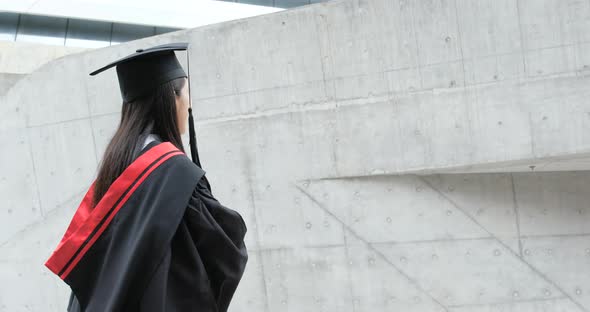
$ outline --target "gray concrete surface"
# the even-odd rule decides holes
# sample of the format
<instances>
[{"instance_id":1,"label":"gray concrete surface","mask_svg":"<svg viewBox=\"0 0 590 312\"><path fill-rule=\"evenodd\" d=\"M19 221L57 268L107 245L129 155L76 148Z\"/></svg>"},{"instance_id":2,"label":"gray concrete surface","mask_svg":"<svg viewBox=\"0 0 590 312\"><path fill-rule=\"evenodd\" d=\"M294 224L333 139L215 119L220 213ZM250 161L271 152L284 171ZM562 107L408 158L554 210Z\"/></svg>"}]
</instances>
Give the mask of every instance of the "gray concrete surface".
<instances>
[{"instance_id":1,"label":"gray concrete surface","mask_svg":"<svg viewBox=\"0 0 590 312\"><path fill-rule=\"evenodd\" d=\"M103 151L119 120L120 99L114 70L91 78L87 73L138 48L178 40L189 40L193 48L190 55L193 98L201 158L217 199L241 213L248 225L249 264L229 310L234 311L418 311L486 312L523 311L590 312L590 160L590 2L569 0L435 0L413 1L367 0L335 0L262 16L182 31L60 58L22 78L0 98L0 158L0 311L63 311L67 303L68 288L43 267L92 180Z\"/></svg>"},{"instance_id":2,"label":"gray concrete surface","mask_svg":"<svg viewBox=\"0 0 590 312\"><path fill-rule=\"evenodd\" d=\"M90 50L86 48L71 47L47 45L35 43L20 42L4 41L0 41L0 73L11 74L29 74L48 62L64 56Z\"/></svg>"},{"instance_id":3,"label":"gray concrete surface","mask_svg":"<svg viewBox=\"0 0 590 312\"><path fill-rule=\"evenodd\" d=\"M24 74L8 74L0 73L0 95L4 95L18 80L24 76L26 75Z\"/></svg>"}]
</instances>

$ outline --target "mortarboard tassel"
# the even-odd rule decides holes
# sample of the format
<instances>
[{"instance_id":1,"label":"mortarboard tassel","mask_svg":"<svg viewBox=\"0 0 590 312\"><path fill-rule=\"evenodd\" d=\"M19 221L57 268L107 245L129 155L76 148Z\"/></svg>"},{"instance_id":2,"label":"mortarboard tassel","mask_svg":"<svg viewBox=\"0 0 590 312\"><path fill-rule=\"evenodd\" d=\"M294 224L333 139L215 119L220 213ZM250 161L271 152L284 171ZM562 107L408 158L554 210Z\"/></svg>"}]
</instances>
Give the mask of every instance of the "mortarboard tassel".
<instances>
[{"instance_id":1,"label":"mortarboard tassel","mask_svg":"<svg viewBox=\"0 0 590 312\"><path fill-rule=\"evenodd\" d=\"M191 151L191 156L194 163L201 168L202 168L199 158L198 153L196 138L194 127L194 121L192 113L192 109L193 108L189 107L189 136L190 134L189 143ZM212 194L211 187L205 175L202 178L204 181L210 193Z\"/></svg>"},{"instance_id":2,"label":"mortarboard tassel","mask_svg":"<svg viewBox=\"0 0 590 312\"><path fill-rule=\"evenodd\" d=\"M192 108L190 107L188 108L189 114L189 136L190 134L189 143L191 151L191 155L193 162L199 166L201 168L202 168L198 154L196 143L196 137L194 127L194 121L192 113Z\"/></svg>"},{"instance_id":3,"label":"mortarboard tassel","mask_svg":"<svg viewBox=\"0 0 590 312\"><path fill-rule=\"evenodd\" d=\"M189 106L188 110L189 114L189 143L191 151L191 156L194 163L202 169L203 169L200 163L200 158L199 160L196 138L194 126L194 121L192 113L192 93L190 87L191 87L190 76L190 54L188 48L188 43L186 43L187 75L189 94ZM212 194L211 187L205 175L202 178L204 181L208 190Z\"/></svg>"}]
</instances>

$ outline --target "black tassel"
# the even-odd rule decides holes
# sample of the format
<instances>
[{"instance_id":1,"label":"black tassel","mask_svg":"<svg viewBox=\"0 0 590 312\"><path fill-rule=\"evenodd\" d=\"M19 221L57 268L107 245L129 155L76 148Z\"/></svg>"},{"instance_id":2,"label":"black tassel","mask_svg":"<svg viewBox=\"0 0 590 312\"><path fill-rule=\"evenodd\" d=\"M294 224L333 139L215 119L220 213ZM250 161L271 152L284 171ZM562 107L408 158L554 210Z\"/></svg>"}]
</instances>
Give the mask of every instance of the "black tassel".
<instances>
[{"instance_id":1,"label":"black tassel","mask_svg":"<svg viewBox=\"0 0 590 312\"><path fill-rule=\"evenodd\" d=\"M189 134L190 136L189 141L191 152L191 156L194 163L201 168L202 168L198 154L198 152L195 132L194 127L194 121L192 113L192 107L189 107ZM205 175L202 179L203 179L209 192L212 194L212 193L211 187Z\"/></svg>"},{"instance_id":2,"label":"black tassel","mask_svg":"<svg viewBox=\"0 0 590 312\"><path fill-rule=\"evenodd\" d=\"M191 155L193 162L199 166L201 168L202 168L198 155L197 147L196 142L196 137L194 127L194 121L192 113L192 108L190 107L188 108L189 112L189 136L190 134L189 142L191 151Z\"/></svg>"},{"instance_id":3,"label":"black tassel","mask_svg":"<svg viewBox=\"0 0 590 312\"><path fill-rule=\"evenodd\" d=\"M188 111L189 109L189 133L190 137L189 141L191 152L191 156L194 163L202 169L199 158L198 153L196 138L194 127L194 121L192 113L192 96L190 78L190 55L187 44L187 51L186 55L187 59L187 69L188 73L187 74L189 93L189 101L190 105ZM210 193L212 194L211 187L205 175L202 179Z\"/></svg>"}]
</instances>

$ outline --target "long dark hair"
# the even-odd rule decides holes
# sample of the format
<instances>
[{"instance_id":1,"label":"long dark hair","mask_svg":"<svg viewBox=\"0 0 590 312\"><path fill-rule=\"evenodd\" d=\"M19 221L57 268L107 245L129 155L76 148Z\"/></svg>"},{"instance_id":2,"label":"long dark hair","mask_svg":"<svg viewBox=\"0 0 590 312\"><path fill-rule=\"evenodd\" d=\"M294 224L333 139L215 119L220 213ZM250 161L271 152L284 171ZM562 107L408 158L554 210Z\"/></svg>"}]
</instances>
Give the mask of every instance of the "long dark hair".
<instances>
[{"instance_id":1,"label":"long dark hair","mask_svg":"<svg viewBox=\"0 0 590 312\"><path fill-rule=\"evenodd\" d=\"M152 93L138 98L130 102L123 102L120 122L118 128L107 146L100 164L94 187L93 207L97 204L117 177L131 164L137 146L149 132L157 135L165 142L170 142L180 150L184 152L182 141L178 126L175 97L180 95L186 81L185 76L170 81L155 88Z\"/></svg>"}]
</instances>

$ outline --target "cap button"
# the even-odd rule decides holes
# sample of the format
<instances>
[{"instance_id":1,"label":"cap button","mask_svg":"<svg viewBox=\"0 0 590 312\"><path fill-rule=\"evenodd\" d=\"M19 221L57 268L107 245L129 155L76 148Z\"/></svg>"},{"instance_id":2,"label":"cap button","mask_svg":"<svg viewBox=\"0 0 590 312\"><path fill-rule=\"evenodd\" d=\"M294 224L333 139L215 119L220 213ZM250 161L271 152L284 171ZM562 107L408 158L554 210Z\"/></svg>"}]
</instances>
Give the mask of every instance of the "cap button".
<instances>
[{"instance_id":1,"label":"cap button","mask_svg":"<svg viewBox=\"0 0 590 312\"><path fill-rule=\"evenodd\" d=\"M141 49L137 49L136 52L139 53L143 52L145 50Z\"/></svg>"}]
</instances>

